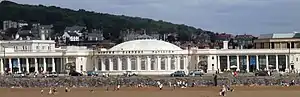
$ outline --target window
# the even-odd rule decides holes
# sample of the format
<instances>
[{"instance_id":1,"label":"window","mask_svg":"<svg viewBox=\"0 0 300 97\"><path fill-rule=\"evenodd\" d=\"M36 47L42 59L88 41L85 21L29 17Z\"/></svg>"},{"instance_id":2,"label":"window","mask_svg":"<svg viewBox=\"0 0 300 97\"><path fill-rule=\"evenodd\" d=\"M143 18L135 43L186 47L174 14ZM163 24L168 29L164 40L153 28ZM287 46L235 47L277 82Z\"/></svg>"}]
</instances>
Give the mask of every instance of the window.
<instances>
[{"instance_id":1,"label":"window","mask_svg":"<svg viewBox=\"0 0 300 97\"><path fill-rule=\"evenodd\" d=\"M296 58L296 61L298 61L298 58Z\"/></svg>"},{"instance_id":2,"label":"window","mask_svg":"<svg viewBox=\"0 0 300 97\"><path fill-rule=\"evenodd\" d=\"M36 46L36 49L39 49L39 46Z\"/></svg>"},{"instance_id":3,"label":"window","mask_svg":"<svg viewBox=\"0 0 300 97\"><path fill-rule=\"evenodd\" d=\"M45 46L42 46L43 51L45 48Z\"/></svg>"},{"instance_id":4,"label":"window","mask_svg":"<svg viewBox=\"0 0 300 97\"><path fill-rule=\"evenodd\" d=\"M48 46L48 50L51 50L51 46Z\"/></svg>"},{"instance_id":5,"label":"window","mask_svg":"<svg viewBox=\"0 0 300 97\"><path fill-rule=\"evenodd\" d=\"M213 59L214 59L213 55L212 58Z\"/></svg>"}]
</instances>

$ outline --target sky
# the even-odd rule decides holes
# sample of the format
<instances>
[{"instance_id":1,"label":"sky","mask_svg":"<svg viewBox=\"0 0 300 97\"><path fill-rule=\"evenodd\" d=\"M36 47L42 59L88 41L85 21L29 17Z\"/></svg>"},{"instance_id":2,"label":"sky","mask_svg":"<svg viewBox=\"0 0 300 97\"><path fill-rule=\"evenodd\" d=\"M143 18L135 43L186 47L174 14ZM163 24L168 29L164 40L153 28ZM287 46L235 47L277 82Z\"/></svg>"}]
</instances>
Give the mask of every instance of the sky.
<instances>
[{"instance_id":1,"label":"sky","mask_svg":"<svg viewBox=\"0 0 300 97\"><path fill-rule=\"evenodd\" d=\"M80 9L84 9L89 11L93 11L97 12L131 16L136 16L154 19L167 21L178 24L184 24L211 31L216 32L222 32L236 34L250 34L255 35L273 33L284 33L296 31L300 32L300 0L10 0L17 3L24 4L33 4L35 5L40 4L48 6L52 5L57 6L64 8L68 8L77 10Z\"/></svg>"}]
</instances>

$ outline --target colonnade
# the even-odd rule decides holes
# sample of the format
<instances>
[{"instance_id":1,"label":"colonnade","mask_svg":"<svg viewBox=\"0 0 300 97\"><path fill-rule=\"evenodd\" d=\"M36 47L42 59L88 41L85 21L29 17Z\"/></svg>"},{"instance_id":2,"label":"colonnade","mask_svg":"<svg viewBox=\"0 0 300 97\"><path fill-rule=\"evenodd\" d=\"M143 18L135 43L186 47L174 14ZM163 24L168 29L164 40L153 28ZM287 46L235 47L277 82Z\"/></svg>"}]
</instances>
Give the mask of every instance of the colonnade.
<instances>
[{"instance_id":1,"label":"colonnade","mask_svg":"<svg viewBox=\"0 0 300 97\"><path fill-rule=\"evenodd\" d=\"M279 71L279 65L281 66L284 65L285 69L284 71L288 71L291 70L291 66L289 66L289 57L288 55L233 55L235 56L230 55L227 55L223 56L216 56L218 57L217 67L218 69L222 69L221 66L222 65L226 65L225 69L224 67L223 69L227 70L229 70L233 69L232 66L234 66L234 68L236 71L240 71L241 69L241 58L246 58L245 63L246 67L245 71L248 72L250 71L250 56L253 58L254 57L255 57L255 61L254 65L253 62L251 65L254 66L255 64L255 70L271 70L271 66L273 67L272 70ZM270 56L275 56L275 64L270 64L269 59L270 61ZM284 63L279 64L279 60L279 56L284 56L285 58ZM223 62L223 64L221 62L221 58L219 57L226 57L226 63ZM230 60L230 57L235 57L236 63L232 63L235 61ZM263 59L266 61L261 61ZM264 67L260 66L263 65ZM275 65L274 67L272 66Z\"/></svg>"},{"instance_id":2,"label":"colonnade","mask_svg":"<svg viewBox=\"0 0 300 97\"><path fill-rule=\"evenodd\" d=\"M60 64L64 64L58 60L55 59L60 59L62 62L62 58L57 58L51 57L52 58L47 57L43 57L43 58L4 58L6 59L2 58L0 60L0 73L3 74L4 72L11 73L28 73L33 72L40 73L53 72L57 72L57 65L60 65L60 68L64 67ZM68 63L68 58L64 58L66 63ZM30 68L33 68L34 66L34 71L30 70ZM24 64L24 60L22 63L21 60L23 60L25 59L25 64ZM42 62L39 62L39 59L42 59ZM16 60L16 63L12 61L14 60L12 59ZM49 63L49 58L52 61L50 62ZM18 70L13 70L14 68ZM50 68L51 68L51 70L47 70ZM24 68L24 65L26 66ZM47 61L48 58L48 63ZM40 66L41 65L43 66Z\"/></svg>"},{"instance_id":3,"label":"colonnade","mask_svg":"<svg viewBox=\"0 0 300 97\"><path fill-rule=\"evenodd\" d=\"M157 55L159 56L114 56L98 57L93 64L95 64L94 70L97 71L99 70L104 71L149 71L167 71L182 70L186 70L188 65L188 60L187 56L161 56Z\"/></svg>"}]
</instances>

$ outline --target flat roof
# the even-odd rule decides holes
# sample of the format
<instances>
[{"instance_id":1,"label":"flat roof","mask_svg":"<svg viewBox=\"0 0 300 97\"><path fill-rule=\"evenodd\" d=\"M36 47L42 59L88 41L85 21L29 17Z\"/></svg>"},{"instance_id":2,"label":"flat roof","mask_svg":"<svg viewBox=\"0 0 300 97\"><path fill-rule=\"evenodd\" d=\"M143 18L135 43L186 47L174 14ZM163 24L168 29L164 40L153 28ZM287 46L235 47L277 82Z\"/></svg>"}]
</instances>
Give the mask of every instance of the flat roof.
<instances>
[{"instance_id":1,"label":"flat roof","mask_svg":"<svg viewBox=\"0 0 300 97\"><path fill-rule=\"evenodd\" d=\"M55 41L53 40L4 40L0 41L0 43L55 43Z\"/></svg>"}]
</instances>

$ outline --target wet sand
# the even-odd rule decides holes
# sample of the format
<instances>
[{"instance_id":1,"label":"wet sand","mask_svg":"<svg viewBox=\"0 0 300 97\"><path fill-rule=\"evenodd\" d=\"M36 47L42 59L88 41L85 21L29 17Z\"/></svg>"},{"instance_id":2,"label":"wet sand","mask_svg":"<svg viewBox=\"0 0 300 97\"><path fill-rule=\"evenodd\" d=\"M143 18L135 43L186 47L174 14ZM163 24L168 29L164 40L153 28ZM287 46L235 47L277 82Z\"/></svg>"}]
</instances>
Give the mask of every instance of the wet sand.
<instances>
[{"instance_id":1,"label":"wet sand","mask_svg":"<svg viewBox=\"0 0 300 97\"><path fill-rule=\"evenodd\" d=\"M106 91L106 89L102 88L94 88L94 93L91 93L88 88L73 88L72 87L71 92L64 92L63 88L58 89L58 93L55 95L49 95L46 93L50 90L48 89L44 89L44 93L43 96L40 92L40 88L1 88L0 91L0 97L220 97L218 94L220 87L202 87L190 88L182 89L178 88L174 90L171 89L173 88L165 88L162 90L157 89L159 88L155 88L151 87L153 88L121 88L121 90L117 91L112 91L112 88L110 88L110 91ZM238 87L234 87L236 91L232 92L228 92L226 97L299 97L300 93L300 87L292 87L270 86L258 86L252 87L244 86L240 86Z\"/></svg>"}]
</instances>

